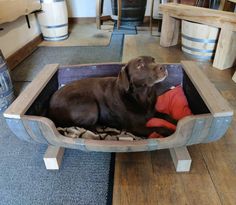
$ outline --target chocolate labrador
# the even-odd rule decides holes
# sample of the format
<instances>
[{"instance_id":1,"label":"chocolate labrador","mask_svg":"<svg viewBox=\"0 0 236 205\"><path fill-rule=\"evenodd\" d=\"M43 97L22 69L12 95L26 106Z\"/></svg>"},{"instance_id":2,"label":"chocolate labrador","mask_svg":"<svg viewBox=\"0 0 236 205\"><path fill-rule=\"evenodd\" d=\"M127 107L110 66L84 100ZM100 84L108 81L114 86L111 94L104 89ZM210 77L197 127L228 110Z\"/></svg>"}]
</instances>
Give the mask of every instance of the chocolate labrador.
<instances>
[{"instance_id":1,"label":"chocolate labrador","mask_svg":"<svg viewBox=\"0 0 236 205\"><path fill-rule=\"evenodd\" d=\"M117 77L89 78L76 81L63 87L54 93L50 101L49 112L49 117L59 126L77 126L86 128L92 130L96 125L126 130L138 136L146 137L154 131L164 136L172 135L172 131L162 127L156 128L147 128L145 125L148 120L155 115L156 92L154 86L155 84L164 80L168 75L165 66L155 63L155 59L149 56L141 56L130 61L123 67Z\"/></svg>"}]
</instances>

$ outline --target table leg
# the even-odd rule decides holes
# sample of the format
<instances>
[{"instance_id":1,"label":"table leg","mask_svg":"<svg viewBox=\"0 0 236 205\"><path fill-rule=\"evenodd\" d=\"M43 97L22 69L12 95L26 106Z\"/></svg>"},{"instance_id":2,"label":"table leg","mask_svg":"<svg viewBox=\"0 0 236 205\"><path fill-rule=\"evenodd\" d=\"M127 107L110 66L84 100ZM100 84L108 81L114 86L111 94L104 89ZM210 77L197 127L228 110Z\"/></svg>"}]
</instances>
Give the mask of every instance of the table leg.
<instances>
[{"instance_id":1,"label":"table leg","mask_svg":"<svg viewBox=\"0 0 236 205\"><path fill-rule=\"evenodd\" d=\"M117 29L119 30L121 23L122 9L122 0L117 0L118 2L117 1L118 9L117 24Z\"/></svg>"},{"instance_id":2,"label":"table leg","mask_svg":"<svg viewBox=\"0 0 236 205\"><path fill-rule=\"evenodd\" d=\"M97 0L96 3L96 19L97 29L101 29L101 18L100 20L101 15L102 11L101 13L102 7L101 9L102 5L102 0Z\"/></svg>"},{"instance_id":3,"label":"table leg","mask_svg":"<svg viewBox=\"0 0 236 205\"><path fill-rule=\"evenodd\" d=\"M151 0L151 7L150 20L150 27L149 25L150 29L150 35L152 35L152 25L153 15L154 1L155 0Z\"/></svg>"},{"instance_id":4,"label":"table leg","mask_svg":"<svg viewBox=\"0 0 236 205\"><path fill-rule=\"evenodd\" d=\"M172 46L177 45L178 41L180 25L180 20L172 17L167 13L163 13L163 19L161 33L160 45L164 47L168 47Z\"/></svg>"},{"instance_id":5,"label":"table leg","mask_svg":"<svg viewBox=\"0 0 236 205\"><path fill-rule=\"evenodd\" d=\"M217 45L216 51L213 63L213 67L214 67L221 70L226 69L232 67L236 58L236 32L229 30L231 29L226 27L228 26L226 26L221 29L221 30Z\"/></svg>"}]
</instances>

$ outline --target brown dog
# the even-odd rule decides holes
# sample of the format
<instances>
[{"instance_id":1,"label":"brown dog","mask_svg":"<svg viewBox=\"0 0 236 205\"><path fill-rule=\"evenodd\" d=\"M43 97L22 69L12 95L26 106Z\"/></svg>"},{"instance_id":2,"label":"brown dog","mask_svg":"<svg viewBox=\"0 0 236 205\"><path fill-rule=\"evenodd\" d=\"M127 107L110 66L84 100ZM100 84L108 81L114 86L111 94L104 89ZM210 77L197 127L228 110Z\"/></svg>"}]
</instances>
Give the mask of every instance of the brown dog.
<instances>
[{"instance_id":1,"label":"brown dog","mask_svg":"<svg viewBox=\"0 0 236 205\"><path fill-rule=\"evenodd\" d=\"M124 67L122 69L117 77L91 78L83 79L72 83L63 87L56 92L54 94L51 99L49 109L49 116L58 126L78 126L91 129L98 125L106 126L120 129L124 129L138 136L147 137L151 132L155 131L162 135L167 136L173 133L169 130L164 128L149 128L145 127L146 122L155 115L155 110L154 106L156 101L156 92L153 85L164 80L167 76L167 71L165 67L155 63L155 59L149 56L143 56L132 60Z\"/></svg>"}]
</instances>

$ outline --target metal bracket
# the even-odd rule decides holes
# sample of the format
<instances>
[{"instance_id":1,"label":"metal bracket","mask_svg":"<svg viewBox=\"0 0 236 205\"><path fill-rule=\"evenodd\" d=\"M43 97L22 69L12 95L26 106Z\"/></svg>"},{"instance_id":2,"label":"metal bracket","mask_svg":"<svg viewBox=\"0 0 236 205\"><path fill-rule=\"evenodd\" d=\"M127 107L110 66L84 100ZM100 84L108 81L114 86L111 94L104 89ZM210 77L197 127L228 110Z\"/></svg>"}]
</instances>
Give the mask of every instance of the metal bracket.
<instances>
[{"instance_id":1,"label":"metal bracket","mask_svg":"<svg viewBox=\"0 0 236 205\"><path fill-rule=\"evenodd\" d=\"M25 15L27 24L29 29L31 28L28 15Z\"/></svg>"}]
</instances>

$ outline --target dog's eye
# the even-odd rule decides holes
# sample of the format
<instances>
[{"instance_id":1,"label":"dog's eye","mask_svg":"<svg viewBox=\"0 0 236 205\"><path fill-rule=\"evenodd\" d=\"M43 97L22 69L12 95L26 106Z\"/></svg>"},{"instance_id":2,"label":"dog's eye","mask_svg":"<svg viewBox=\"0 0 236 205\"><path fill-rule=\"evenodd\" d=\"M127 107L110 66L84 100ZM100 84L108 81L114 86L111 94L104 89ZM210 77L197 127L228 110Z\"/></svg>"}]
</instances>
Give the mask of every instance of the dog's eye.
<instances>
[{"instance_id":1,"label":"dog's eye","mask_svg":"<svg viewBox=\"0 0 236 205\"><path fill-rule=\"evenodd\" d=\"M137 69L140 70L144 67L144 64L143 63L140 63L137 65Z\"/></svg>"}]
</instances>

